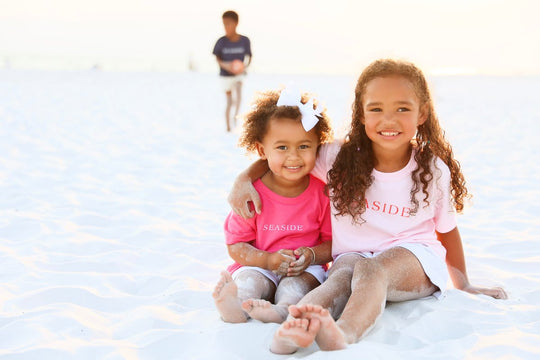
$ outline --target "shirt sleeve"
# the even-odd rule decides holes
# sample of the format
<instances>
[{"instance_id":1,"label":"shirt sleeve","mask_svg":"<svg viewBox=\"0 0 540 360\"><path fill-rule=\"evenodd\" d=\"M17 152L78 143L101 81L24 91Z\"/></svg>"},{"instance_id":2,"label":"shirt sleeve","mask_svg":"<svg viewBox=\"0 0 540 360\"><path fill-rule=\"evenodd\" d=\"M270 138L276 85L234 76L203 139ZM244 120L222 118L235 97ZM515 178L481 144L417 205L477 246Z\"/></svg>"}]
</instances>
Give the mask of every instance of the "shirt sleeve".
<instances>
[{"instance_id":1,"label":"shirt sleeve","mask_svg":"<svg viewBox=\"0 0 540 360\"><path fill-rule=\"evenodd\" d=\"M319 149L316 161L315 166L311 172L311 174L326 184L327 182L327 173L332 167L338 153L341 147L342 142L337 140L332 143L322 144Z\"/></svg>"},{"instance_id":2,"label":"shirt sleeve","mask_svg":"<svg viewBox=\"0 0 540 360\"><path fill-rule=\"evenodd\" d=\"M225 220L224 229L226 244L229 245L240 242L248 242L252 241L256 239L256 232L255 219L257 215L250 219L245 219L235 213L231 211Z\"/></svg>"},{"instance_id":3,"label":"shirt sleeve","mask_svg":"<svg viewBox=\"0 0 540 360\"><path fill-rule=\"evenodd\" d=\"M332 240L331 215L330 217L330 206L328 197L325 196L325 200L323 202L323 208L321 225L320 230L320 238L321 242L324 242Z\"/></svg>"},{"instance_id":4,"label":"shirt sleeve","mask_svg":"<svg viewBox=\"0 0 540 360\"><path fill-rule=\"evenodd\" d=\"M252 57L252 53L250 39L246 37L246 55L250 56L251 57Z\"/></svg>"},{"instance_id":5,"label":"shirt sleeve","mask_svg":"<svg viewBox=\"0 0 540 360\"><path fill-rule=\"evenodd\" d=\"M221 58L221 54L222 42L220 38L216 43L213 49L213 50L212 54L218 57L219 58Z\"/></svg>"}]
</instances>

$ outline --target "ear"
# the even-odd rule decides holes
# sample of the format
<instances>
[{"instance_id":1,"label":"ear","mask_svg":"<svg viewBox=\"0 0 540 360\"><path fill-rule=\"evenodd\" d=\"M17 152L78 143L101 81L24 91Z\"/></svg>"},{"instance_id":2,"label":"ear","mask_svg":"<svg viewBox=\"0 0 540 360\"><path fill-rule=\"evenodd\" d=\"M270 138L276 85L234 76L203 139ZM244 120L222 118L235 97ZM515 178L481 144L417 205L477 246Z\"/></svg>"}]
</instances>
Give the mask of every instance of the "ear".
<instances>
[{"instance_id":1,"label":"ear","mask_svg":"<svg viewBox=\"0 0 540 360\"><path fill-rule=\"evenodd\" d=\"M259 155L262 160L266 160L266 157L263 144L259 142L256 142L256 148Z\"/></svg>"},{"instance_id":2,"label":"ear","mask_svg":"<svg viewBox=\"0 0 540 360\"><path fill-rule=\"evenodd\" d=\"M419 115L418 125L421 125L425 123L425 122L428 118L429 108L427 104L425 105L424 105L420 108Z\"/></svg>"}]
</instances>

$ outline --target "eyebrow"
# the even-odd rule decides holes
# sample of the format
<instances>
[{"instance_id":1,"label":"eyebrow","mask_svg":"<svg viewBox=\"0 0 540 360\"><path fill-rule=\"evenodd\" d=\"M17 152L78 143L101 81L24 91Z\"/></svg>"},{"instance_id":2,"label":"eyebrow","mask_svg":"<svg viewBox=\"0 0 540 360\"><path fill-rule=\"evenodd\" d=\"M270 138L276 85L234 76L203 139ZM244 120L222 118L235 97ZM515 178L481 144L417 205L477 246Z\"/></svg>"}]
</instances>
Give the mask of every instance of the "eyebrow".
<instances>
[{"instance_id":1,"label":"eyebrow","mask_svg":"<svg viewBox=\"0 0 540 360\"><path fill-rule=\"evenodd\" d=\"M398 101L392 104L403 105L407 105L411 106L414 104L410 101ZM366 107L377 106L381 106L382 104L382 102L370 102L365 105Z\"/></svg>"},{"instance_id":2,"label":"eyebrow","mask_svg":"<svg viewBox=\"0 0 540 360\"><path fill-rule=\"evenodd\" d=\"M276 145L277 144L288 144L291 142L287 140L277 140L272 144ZM315 142L309 139L305 139L303 140L295 143L305 144L303 143L311 143Z\"/></svg>"}]
</instances>

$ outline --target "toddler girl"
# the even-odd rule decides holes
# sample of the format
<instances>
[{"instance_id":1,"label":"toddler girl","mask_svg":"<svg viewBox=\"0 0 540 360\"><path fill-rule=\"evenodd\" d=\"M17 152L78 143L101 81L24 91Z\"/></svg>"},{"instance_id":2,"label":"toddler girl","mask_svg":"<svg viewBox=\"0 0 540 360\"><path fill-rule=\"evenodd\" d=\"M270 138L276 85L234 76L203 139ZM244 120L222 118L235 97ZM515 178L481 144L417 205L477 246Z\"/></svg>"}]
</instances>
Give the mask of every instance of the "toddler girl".
<instances>
[{"instance_id":1,"label":"toddler girl","mask_svg":"<svg viewBox=\"0 0 540 360\"><path fill-rule=\"evenodd\" d=\"M294 304L306 294L325 280L326 265L331 259L331 233L329 200L324 191L324 184L310 174L314 166L319 145L332 139L332 131L326 113L314 108L314 98L286 89L280 92L272 91L262 93L255 102L252 111L247 114L240 145L252 152L257 152L269 170L253 184L261 196L263 210L259 215L247 220L231 212L225 221L225 234L229 255L236 262L223 272L213 294L216 306L223 320L232 323L245 322L249 317L265 322L282 322L287 317L289 305Z\"/></svg>"}]
</instances>

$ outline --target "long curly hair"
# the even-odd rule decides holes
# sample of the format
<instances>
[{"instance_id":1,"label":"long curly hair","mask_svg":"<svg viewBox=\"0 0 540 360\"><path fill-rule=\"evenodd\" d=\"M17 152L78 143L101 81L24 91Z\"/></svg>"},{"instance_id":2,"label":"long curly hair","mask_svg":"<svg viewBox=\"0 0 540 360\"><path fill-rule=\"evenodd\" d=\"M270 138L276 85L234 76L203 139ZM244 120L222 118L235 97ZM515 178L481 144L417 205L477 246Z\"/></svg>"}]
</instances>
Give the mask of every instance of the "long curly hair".
<instances>
[{"instance_id":1,"label":"long curly hair","mask_svg":"<svg viewBox=\"0 0 540 360\"><path fill-rule=\"evenodd\" d=\"M277 106L277 102L279 98L281 91L271 90L257 93L252 105L252 109L244 116L243 131L239 140L239 146L244 148L249 152L255 153L257 148L256 146L257 142L263 142L263 139L266 134L270 120L277 118L287 118L296 121L301 122L302 114L297 106ZM319 140L319 145L333 140L333 132L330 119L327 115L326 109L322 111L318 121L314 128ZM302 93L301 98L302 103L306 104L312 97L314 101L314 110L317 105L317 100L311 95L307 93Z\"/></svg>"},{"instance_id":2,"label":"long curly hair","mask_svg":"<svg viewBox=\"0 0 540 360\"><path fill-rule=\"evenodd\" d=\"M351 126L346 142L342 146L332 167L328 174L327 191L331 192L331 199L338 215L349 215L358 223L364 222L362 215L366 209L365 191L373 184L374 155L371 142L362 123L364 116L362 100L368 83L375 78L393 76L399 76L408 80L412 85L422 107L427 111L427 120L417 128L416 138L411 143L416 149L414 157L419 167L412 172L413 186L410 193L412 206L410 214L416 214L420 205L415 194L422 191L424 206L429 206L428 193L429 184L434 178L432 166L435 157L439 157L449 168L451 176L451 193L454 207L458 212L462 212L466 198L470 196L466 187L464 178L458 161L454 159L452 148L446 139L435 112L427 81L420 69L408 62L390 59L381 59L370 64L361 74L356 85Z\"/></svg>"}]
</instances>

